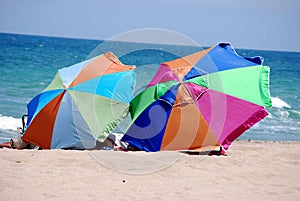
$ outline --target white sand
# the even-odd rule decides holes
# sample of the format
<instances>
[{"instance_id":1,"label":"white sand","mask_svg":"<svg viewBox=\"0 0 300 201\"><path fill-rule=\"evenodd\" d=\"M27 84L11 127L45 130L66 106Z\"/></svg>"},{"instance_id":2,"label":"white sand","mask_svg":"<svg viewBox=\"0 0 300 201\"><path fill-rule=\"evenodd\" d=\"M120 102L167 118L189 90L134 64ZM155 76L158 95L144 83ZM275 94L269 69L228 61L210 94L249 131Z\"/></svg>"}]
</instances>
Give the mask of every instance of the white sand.
<instances>
[{"instance_id":1,"label":"white sand","mask_svg":"<svg viewBox=\"0 0 300 201\"><path fill-rule=\"evenodd\" d=\"M253 142L239 141L234 143L228 152L228 156L210 156L188 155L175 152L162 152L156 153L134 152L99 151L33 150L20 150L0 149L0 167L1 171L0 184L0 200L300 200L300 142Z\"/></svg>"}]
</instances>

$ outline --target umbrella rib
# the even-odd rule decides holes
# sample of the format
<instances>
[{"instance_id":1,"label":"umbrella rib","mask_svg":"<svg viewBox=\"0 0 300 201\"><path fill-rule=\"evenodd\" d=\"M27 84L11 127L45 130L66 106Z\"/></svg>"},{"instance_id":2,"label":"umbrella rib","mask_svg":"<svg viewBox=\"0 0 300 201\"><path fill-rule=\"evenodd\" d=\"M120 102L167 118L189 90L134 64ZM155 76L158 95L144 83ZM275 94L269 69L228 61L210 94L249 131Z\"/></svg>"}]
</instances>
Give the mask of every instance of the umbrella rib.
<instances>
[{"instance_id":1,"label":"umbrella rib","mask_svg":"<svg viewBox=\"0 0 300 201\"><path fill-rule=\"evenodd\" d=\"M162 101L166 103L172 107L174 105L165 100L160 98L156 99Z\"/></svg>"},{"instance_id":2,"label":"umbrella rib","mask_svg":"<svg viewBox=\"0 0 300 201\"><path fill-rule=\"evenodd\" d=\"M209 89L207 89L203 91L196 97L195 102L201 98L208 90Z\"/></svg>"},{"instance_id":3,"label":"umbrella rib","mask_svg":"<svg viewBox=\"0 0 300 201\"><path fill-rule=\"evenodd\" d=\"M56 103L53 109L54 112L58 106L59 107L62 100L66 91L65 89L62 93L62 94L59 99Z\"/></svg>"}]
</instances>

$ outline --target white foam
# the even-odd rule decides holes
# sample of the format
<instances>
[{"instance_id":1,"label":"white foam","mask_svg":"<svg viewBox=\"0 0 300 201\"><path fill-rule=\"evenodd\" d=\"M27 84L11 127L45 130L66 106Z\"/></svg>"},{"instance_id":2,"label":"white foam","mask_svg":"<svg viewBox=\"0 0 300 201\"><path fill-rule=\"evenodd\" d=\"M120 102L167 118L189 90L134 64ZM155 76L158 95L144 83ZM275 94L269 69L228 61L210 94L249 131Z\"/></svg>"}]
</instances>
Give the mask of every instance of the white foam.
<instances>
[{"instance_id":1,"label":"white foam","mask_svg":"<svg viewBox=\"0 0 300 201\"><path fill-rule=\"evenodd\" d=\"M291 108L291 106L287 103L278 97L274 97L270 98L272 99L272 106L276 108Z\"/></svg>"},{"instance_id":2,"label":"white foam","mask_svg":"<svg viewBox=\"0 0 300 201\"><path fill-rule=\"evenodd\" d=\"M20 119L9 116L3 116L1 113L0 116L0 129L5 130L15 130L18 128L16 127L21 127L22 123L22 120Z\"/></svg>"}]
</instances>

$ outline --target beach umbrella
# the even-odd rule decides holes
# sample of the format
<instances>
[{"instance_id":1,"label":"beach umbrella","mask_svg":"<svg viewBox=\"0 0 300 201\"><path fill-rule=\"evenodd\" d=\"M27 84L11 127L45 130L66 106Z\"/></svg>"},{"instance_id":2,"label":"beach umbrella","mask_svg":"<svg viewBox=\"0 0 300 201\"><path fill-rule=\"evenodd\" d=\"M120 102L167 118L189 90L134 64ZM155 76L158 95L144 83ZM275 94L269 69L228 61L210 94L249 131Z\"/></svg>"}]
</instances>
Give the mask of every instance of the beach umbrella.
<instances>
[{"instance_id":1,"label":"beach umbrella","mask_svg":"<svg viewBox=\"0 0 300 201\"><path fill-rule=\"evenodd\" d=\"M47 88L31 100L27 105L28 111L27 127L22 138L23 141L33 143L45 149L64 148L71 148L78 149L91 148L95 146L96 140L104 140L106 137L128 113L129 105L132 98L135 82L134 66L127 66L122 64L113 53L107 52L107 53L79 63L69 67L58 70L57 74Z\"/></svg>"},{"instance_id":2,"label":"beach umbrella","mask_svg":"<svg viewBox=\"0 0 300 201\"><path fill-rule=\"evenodd\" d=\"M169 62L162 63L156 74L146 89L139 94L132 100L130 110L132 121L127 130L122 140L139 149L147 151L172 150L216 150L221 147L228 149L232 142L244 132L269 114L264 107L271 107L271 100L269 90L269 67L262 65L263 59L259 57L248 58L239 56L228 43L221 43L221 44Z\"/></svg>"}]
</instances>

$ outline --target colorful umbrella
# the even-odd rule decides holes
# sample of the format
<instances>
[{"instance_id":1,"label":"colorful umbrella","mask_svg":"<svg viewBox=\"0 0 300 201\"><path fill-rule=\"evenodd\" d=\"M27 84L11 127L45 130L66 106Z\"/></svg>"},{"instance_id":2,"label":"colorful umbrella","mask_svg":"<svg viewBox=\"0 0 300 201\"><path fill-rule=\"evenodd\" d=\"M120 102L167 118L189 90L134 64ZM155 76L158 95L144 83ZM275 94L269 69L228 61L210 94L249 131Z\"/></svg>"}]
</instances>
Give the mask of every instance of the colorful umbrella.
<instances>
[{"instance_id":1,"label":"colorful umbrella","mask_svg":"<svg viewBox=\"0 0 300 201\"><path fill-rule=\"evenodd\" d=\"M112 53L109 52L66 68L60 69L53 80L47 88L34 98L31 101L28 105L28 113L27 128L22 138L26 142L30 142L45 149L62 148L74 148L78 149L91 148L95 146L96 139L103 140L128 113L129 105L132 98L135 80L134 66L127 66L122 64Z\"/></svg>"},{"instance_id":2,"label":"colorful umbrella","mask_svg":"<svg viewBox=\"0 0 300 201\"><path fill-rule=\"evenodd\" d=\"M264 107L271 107L271 100L269 92L269 67L262 66L262 57L247 58L239 56L229 44L225 43L221 44L179 59L168 62L162 63L156 74L146 89L134 98L131 103L131 111L132 122L122 140L142 150L148 151L171 150L216 150L221 146L227 150L233 141L249 128L268 115Z\"/></svg>"}]
</instances>

